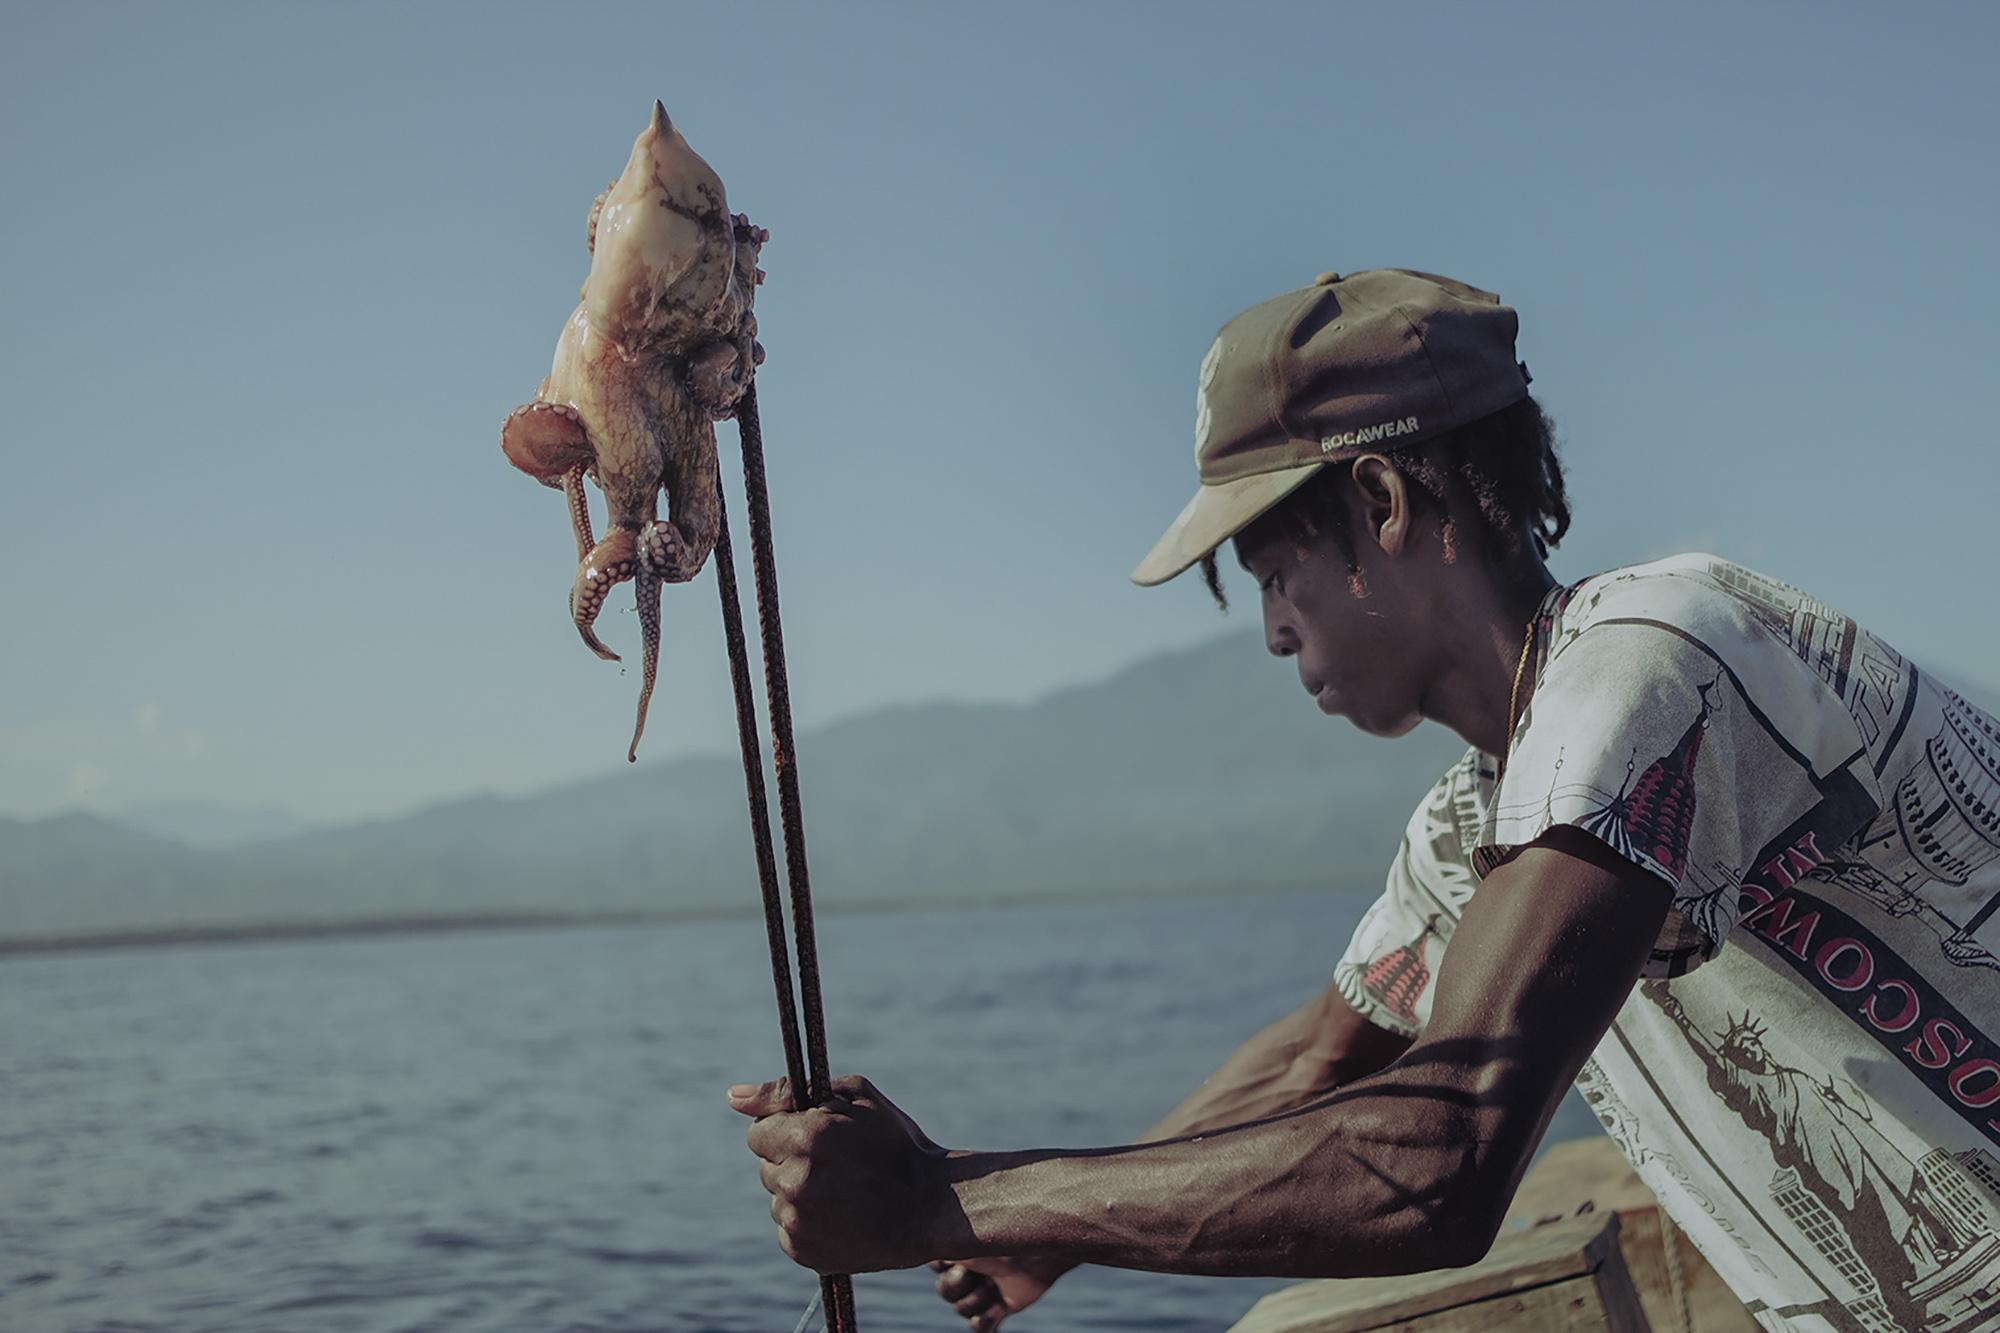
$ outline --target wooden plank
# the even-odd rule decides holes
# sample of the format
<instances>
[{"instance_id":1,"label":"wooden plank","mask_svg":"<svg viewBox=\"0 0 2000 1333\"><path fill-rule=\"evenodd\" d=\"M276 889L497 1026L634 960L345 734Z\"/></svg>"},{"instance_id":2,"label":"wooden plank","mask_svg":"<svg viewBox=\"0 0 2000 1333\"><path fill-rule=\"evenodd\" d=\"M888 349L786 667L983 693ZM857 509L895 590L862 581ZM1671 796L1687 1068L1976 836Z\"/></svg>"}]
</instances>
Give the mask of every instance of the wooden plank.
<instances>
[{"instance_id":1,"label":"wooden plank","mask_svg":"<svg viewBox=\"0 0 2000 1333\"><path fill-rule=\"evenodd\" d=\"M1502 1227L1526 1227L1548 1219L1570 1217L1586 1202L1599 1211L1614 1210L1624 1213L1654 1207L1656 1200L1611 1138L1600 1136L1554 1144L1545 1152L1517 1189Z\"/></svg>"},{"instance_id":2,"label":"wooden plank","mask_svg":"<svg viewBox=\"0 0 2000 1333\"><path fill-rule=\"evenodd\" d=\"M1626 1266L1653 1327L1664 1330L1678 1330L1683 1326L1666 1260L1666 1238L1657 1206L1621 1213L1620 1245ZM1758 1324L1684 1233L1674 1228L1672 1235L1694 1333L1758 1333Z\"/></svg>"},{"instance_id":3,"label":"wooden plank","mask_svg":"<svg viewBox=\"0 0 2000 1333\"><path fill-rule=\"evenodd\" d=\"M1620 1238L1622 1228L1613 1231L1609 1250L1594 1276L1597 1293L1603 1307L1604 1327L1610 1333L1650 1333L1651 1326L1634 1283L1626 1265Z\"/></svg>"},{"instance_id":4,"label":"wooden plank","mask_svg":"<svg viewBox=\"0 0 2000 1333\"><path fill-rule=\"evenodd\" d=\"M1394 1324L1393 1333L1494 1333L1495 1329L1533 1330L1537 1333L1627 1333L1627 1326L1615 1324L1590 1276L1583 1276Z\"/></svg>"},{"instance_id":5,"label":"wooden plank","mask_svg":"<svg viewBox=\"0 0 2000 1333\"><path fill-rule=\"evenodd\" d=\"M1680 1330L1680 1307L1673 1294L1659 1212L1653 1196L1613 1141L1605 1137L1574 1140L1550 1147L1523 1182L1508 1213L1507 1226L1518 1229L1550 1216L1571 1216L1585 1203L1600 1211L1614 1209L1621 1216L1620 1249L1644 1310L1654 1329ZM1695 1333L1757 1333L1758 1325L1683 1232L1672 1233Z\"/></svg>"},{"instance_id":6,"label":"wooden plank","mask_svg":"<svg viewBox=\"0 0 2000 1333\"><path fill-rule=\"evenodd\" d=\"M1467 1267L1391 1277L1324 1280L1304 1283L1266 1296L1233 1328L1232 1333L1360 1333L1465 1307L1489 1308L1495 1300L1579 1278L1595 1292L1594 1274L1610 1259L1628 1291L1631 1285L1617 1252L1618 1218L1615 1212L1589 1214L1503 1237L1481 1261ZM1645 1329L1635 1295L1627 1312L1640 1321L1618 1327ZM1498 1321L1491 1314L1479 1316L1482 1329L1489 1333Z\"/></svg>"}]
</instances>

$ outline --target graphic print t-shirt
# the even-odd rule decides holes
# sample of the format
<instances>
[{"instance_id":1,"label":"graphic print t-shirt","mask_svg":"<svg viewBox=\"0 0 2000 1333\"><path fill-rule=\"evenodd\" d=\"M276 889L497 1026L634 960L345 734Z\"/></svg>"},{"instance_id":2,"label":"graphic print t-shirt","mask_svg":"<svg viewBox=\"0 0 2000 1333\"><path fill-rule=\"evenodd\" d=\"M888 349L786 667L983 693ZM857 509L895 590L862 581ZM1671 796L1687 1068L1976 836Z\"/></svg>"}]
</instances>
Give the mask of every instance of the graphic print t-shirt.
<instances>
[{"instance_id":1,"label":"graphic print t-shirt","mask_svg":"<svg viewBox=\"0 0 2000 1333\"><path fill-rule=\"evenodd\" d=\"M1766 1328L1794 1330L2000 1329L2000 920L2000 723L1846 617L1798 590L1709 555L1688 555L1598 575L1551 593L1539 616L1535 683L1500 781L1493 758L1472 750L1442 778L1413 816L1382 896L1364 917L1334 976L1343 996L1373 1023L1416 1036L1429 1016L1431 984L1463 908L1483 875L1553 824L1578 825L1674 889L1673 907L1639 984L1578 1079L1579 1090L1669 1212Z\"/></svg>"}]
</instances>

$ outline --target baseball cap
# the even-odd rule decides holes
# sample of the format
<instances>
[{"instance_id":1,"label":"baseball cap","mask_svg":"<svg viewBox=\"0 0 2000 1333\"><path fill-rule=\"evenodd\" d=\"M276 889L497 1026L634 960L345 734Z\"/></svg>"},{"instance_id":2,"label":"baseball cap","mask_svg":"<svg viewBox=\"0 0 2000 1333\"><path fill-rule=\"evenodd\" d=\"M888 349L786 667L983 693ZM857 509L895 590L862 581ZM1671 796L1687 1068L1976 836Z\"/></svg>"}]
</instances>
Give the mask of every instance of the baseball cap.
<instances>
[{"instance_id":1,"label":"baseball cap","mask_svg":"<svg viewBox=\"0 0 2000 1333\"><path fill-rule=\"evenodd\" d=\"M1518 315L1494 294L1439 275L1404 269L1374 269L1351 274L1323 273L1310 285L1257 304L1225 323L1200 363L1195 430L1197 493L1130 576L1135 583L1151 587L1175 577L1297 489L1322 467L1374 450L1405 447L1498 411L1527 396L1530 376L1515 354Z\"/></svg>"}]
</instances>

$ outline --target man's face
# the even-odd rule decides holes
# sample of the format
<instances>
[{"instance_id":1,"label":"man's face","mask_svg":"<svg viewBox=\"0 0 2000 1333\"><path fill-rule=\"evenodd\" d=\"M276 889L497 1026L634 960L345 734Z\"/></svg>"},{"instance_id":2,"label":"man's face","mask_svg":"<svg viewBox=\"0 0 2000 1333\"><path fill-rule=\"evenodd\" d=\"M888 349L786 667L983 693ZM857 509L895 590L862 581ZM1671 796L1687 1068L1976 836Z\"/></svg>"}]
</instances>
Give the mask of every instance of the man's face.
<instances>
[{"instance_id":1,"label":"man's face","mask_svg":"<svg viewBox=\"0 0 2000 1333\"><path fill-rule=\"evenodd\" d=\"M1388 737L1404 735L1424 720L1420 710L1425 676L1420 667L1425 625L1417 601L1380 559L1361 553L1367 595L1356 595L1341 552L1332 539L1322 536L1303 546L1276 521L1258 521L1233 540L1238 559L1259 585L1266 645L1275 656L1295 658L1302 685L1325 713L1345 716L1365 733Z\"/></svg>"}]
</instances>

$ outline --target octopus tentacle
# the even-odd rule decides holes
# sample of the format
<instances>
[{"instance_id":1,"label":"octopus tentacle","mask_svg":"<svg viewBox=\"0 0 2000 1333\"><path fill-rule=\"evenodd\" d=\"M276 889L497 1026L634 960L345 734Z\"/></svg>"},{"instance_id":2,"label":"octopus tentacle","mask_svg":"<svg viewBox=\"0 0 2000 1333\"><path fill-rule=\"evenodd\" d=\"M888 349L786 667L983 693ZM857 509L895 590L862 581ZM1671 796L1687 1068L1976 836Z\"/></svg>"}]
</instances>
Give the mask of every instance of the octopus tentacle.
<instances>
[{"instance_id":1,"label":"octopus tentacle","mask_svg":"<svg viewBox=\"0 0 2000 1333\"><path fill-rule=\"evenodd\" d=\"M595 460L595 450L580 413L571 404L536 400L513 410L502 425L502 450L513 465L549 485L558 485L563 474L574 466L587 466Z\"/></svg>"},{"instance_id":2,"label":"octopus tentacle","mask_svg":"<svg viewBox=\"0 0 2000 1333\"><path fill-rule=\"evenodd\" d=\"M603 208L610 193L618 183L614 178L594 199L588 214L586 226L586 237L587 251L594 256L598 225Z\"/></svg>"},{"instance_id":3,"label":"octopus tentacle","mask_svg":"<svg viewBox=\"0 0 2000 1333\"><path fill-rule=\"evenodd\" d=\"M587 495L584 486L585 465L578 464L567 471L560 480L568 505L577 547L579 565L586 560L595 542Z\"/></svg>"},{"instance_id":4,"label":"octopus tentacle","mask_svg":"<svg viewBox=\"0 0 2000 1333\"><path fill-rule=\"evenodd\" d=\"M642 559L637 564L634 580L642 637L642 679L634 731L628 753L628 762L636 762L636 750L645 729L648 708L654 688L658 668L661 633L661 581L648 562Z\"/></svg>"},{"instance_id":5,"label":"octopus tentacle","mask_svg":"<svg viewBox=\"0 0 2000 1333\"><path fill-rule=\"evenodd\" d=\"M592 626L612 588L635 575L639 563L635 535L630 528L617 528L584 556L570 595L570 613L586 646L602 659L613 661L622 659L599 639Z\"/></svg>"},{"instance_id":6,"label":"octopus tentacle","mask_svg":"<svg viewBox=\"0 0 2000 1333\"><path fill-rule=\"evenodd\" d=\"M703 560L674 524L668 521L655 519L640 530L637 550L639 565L656 579L677 583L690 581L699 571Z\"/></svg>"},{"instance_id":7,"label":"octopus tentacle","mask_svg":"<svg viewBox=\"0 0 2000 1333\"><path fill-rule=\"evenodd\" d=\"M700 571L714 547L720 527L719 467L714 423L686 386L670 381L654 385L653 408L662 437L675 442L675 447L664 451L660 481L668 499L668 523L656 521L641 526L640 554L666 582L678 583L692 580Z\"/></svg>"}]
</instances>

